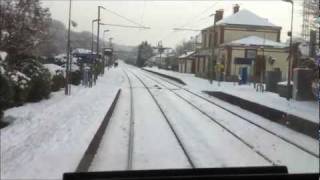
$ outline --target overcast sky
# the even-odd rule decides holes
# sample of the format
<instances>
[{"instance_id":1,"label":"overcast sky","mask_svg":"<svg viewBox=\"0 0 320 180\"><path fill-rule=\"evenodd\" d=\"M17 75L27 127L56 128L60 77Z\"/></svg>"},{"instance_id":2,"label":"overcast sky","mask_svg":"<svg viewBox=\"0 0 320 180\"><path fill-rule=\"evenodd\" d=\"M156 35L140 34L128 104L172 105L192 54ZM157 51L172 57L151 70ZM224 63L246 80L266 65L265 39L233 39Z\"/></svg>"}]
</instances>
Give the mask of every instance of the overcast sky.
<instances>
[{"instance_id":1,"label":"overcast sky","mask_svg":"<svg viewBox=\"0 0 320 180\"><path fill-rule=\"evenodd\" d=\"M146 40L156 46L158 41L162 40L164 46L172 47L198 33L194 31L173 31L172 28L180 28L201 29L213 24L213 17L208 17L218 9L224 9L224 18L232 14L232 6L236 3L240 5L240 9L247 9L262 17L267 19L274 24L282 27L281 41L285 41L287 37L286 33L290 26L291 5L280 0L271 0L267 1L259 0L233 1L235 0L202 1L129 1L83 0L72 0L72 19L78 23L78 26L73 30L78 31L91 31L91 20L97 18L97 6L100 5L108 9L101 12L101 18L103 23L108 23L129 25L133 24L115 15L107 10L113 11L140 24L150 27L152 29L146 30L103 26L101 30L110 29L111 31L107 33L107 38L110 37L114 38L114 42L126 45L137 45L142 41ZM61 21L67 24L68 14L68 0L42 0L43 6L49 8L53 18ZM300 34L302 21L302 12L301 8L302 0L295 0L294 35Z\"/></svg>"}]
</instances>

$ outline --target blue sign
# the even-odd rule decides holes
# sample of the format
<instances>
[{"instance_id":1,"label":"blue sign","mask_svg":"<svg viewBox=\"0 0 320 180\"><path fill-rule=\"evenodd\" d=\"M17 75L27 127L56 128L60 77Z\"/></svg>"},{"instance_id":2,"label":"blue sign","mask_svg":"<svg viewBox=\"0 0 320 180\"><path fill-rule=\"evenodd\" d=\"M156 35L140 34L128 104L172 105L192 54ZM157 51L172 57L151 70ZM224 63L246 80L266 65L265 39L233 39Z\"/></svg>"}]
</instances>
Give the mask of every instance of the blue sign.
<instances>
[{"instance_id":1,"label":"blue sign","mask_svg":"<svg viewBox=\"0 0 320 180\"><path fill-rule=\"evenodd\" d=\"M255 60L252 58L235 58L234 64L242 64L251 65L252 64L252 60L253 61Z\"/></svg>"}]
</instances>

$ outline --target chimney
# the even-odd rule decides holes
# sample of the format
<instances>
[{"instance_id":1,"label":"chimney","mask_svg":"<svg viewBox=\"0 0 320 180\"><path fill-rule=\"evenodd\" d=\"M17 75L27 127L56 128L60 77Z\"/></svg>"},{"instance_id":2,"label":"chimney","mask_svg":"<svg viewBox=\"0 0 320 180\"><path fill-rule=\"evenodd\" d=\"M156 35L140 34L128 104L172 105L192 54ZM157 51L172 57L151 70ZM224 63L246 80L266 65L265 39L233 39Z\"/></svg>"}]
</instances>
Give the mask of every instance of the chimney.
<instances>
[{"instance_id":1,"label":"chimney","mask_svg":"<svg viewBox=\"0 0 320 180\"><path fill-rule=\"evenodd\" d=\"M235 4L233 7L233 14L237 13L238 12L240 8L239 4Z\"/></svg>"},{"instance_id":2,"label":"chimney","mask_svg":"<svg viewBox=\"0 0 320 180\"><path fill-rule=\"evenodd\" d=\"M214 21L217 22L221 20L222 19L223 19L224 10L222 9L218 9L220 10L216 10L215 17L214 16Z\"/></svg>"}]
</instances>

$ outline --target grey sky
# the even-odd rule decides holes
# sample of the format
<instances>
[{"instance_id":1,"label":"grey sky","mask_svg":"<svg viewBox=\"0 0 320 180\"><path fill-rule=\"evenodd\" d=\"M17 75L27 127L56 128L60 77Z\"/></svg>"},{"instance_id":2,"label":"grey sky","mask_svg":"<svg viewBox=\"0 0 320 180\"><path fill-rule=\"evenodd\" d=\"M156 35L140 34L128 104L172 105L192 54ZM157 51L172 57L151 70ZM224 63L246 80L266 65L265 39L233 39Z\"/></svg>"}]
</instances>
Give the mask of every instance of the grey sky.
<instances>
[{"instance_id":1,"label":"grey sky","mask_svg":"<svg viewBox=\"0 0 320 180\"><path fill-rule=\"evenodd\" d=\"M184 27L185 28L200 29L213 24L213 17L208 17L218 9L225 9L224 17L231 15L233 4L238 3L241 9L247 9L257 14L262 17L266 18L275 25L282 26L281 40L285 41L287 37L286 33L290 26L290 22L291 4L277 0L268 1L258 0L236 1L227 1L160 1L117 1L73 0L72 7L72 19L79 24L74 30L79 31L91 31L91 20L97 18L97 6L100 5L105 7L135 21L136 22L152 28L150 30L130 29L115 27L109 27L103 26L102 29L111 29L106 36L114 38L114 42L127 45L137 45L142 41L146 40L156 46L157 41L162 40L164 45L172 47L184 40L185 40L198 33L190 31L180 31L176 32L171 29L174 28ZM68 0L43 0L43 6L50 8L53 18L57 19L67 24L68 6ZM301 0L295 0L294 35L300 34L302 21L301 14ZM118 17L107 11L102 11L102 22L107 23L135 25L127 21Z\"/></svg>"}]
</instances>

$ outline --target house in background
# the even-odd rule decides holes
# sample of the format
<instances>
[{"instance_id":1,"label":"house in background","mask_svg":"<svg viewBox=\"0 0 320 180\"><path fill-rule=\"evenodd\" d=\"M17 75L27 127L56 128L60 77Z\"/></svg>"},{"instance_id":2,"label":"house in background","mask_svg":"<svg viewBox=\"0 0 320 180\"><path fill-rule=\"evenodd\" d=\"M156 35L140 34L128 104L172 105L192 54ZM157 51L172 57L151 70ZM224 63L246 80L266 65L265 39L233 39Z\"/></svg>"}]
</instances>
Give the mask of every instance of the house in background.
<instances>
[{"instance_id":1,"label":"house in background","mask_svg":"<svg viewBox=\"0 0 320 180\"><path fill-rule=\"evenodd\" d=\"M195 51L189 51L191 52L186 52L178 57L178 71L181 73L195 73L195 55L194 57Z\"/></svg>"},{"instance_id":2,"label":"house in background","mask_svg":"<svg viewBox=\"0 0 320 180\"><path fill-rule=\"evenodd\" d=\"M195 68L197 76L208 77L209 68L214 72L214 65L218 63L224 65L224 75L225 80L233 80L241 75L246 75L248 78L257 79L267 71L276 68L282 72L282 78L286 79L288 50L286 45L280 42L281 27L273 24L266 19L255 14L248 10L239 10L240 8L238 4L233 7L233 14L223 19L224 10L221 9L216 11L214 20L216 24L202 30L202 47L196 55L196 62ZM213 57L212 65L211 67L209 61Z\"/></svg>"},{"instance_id":3,"label":"house in background","mask_svg":"<svg viewBox=\"0 0 320 180\"><path fill-rule=\"evenodd\" d=\"M287 59L288 53L287 45L282 43L270 40L256 36L249 36L244 38L220 45L218 60L219 63L224 64L225 67L224 72L226 76L226 80L234 80L237 76L241 76L252 80L259 81L264 75L266 71L272 71L276 69L282 71L281 75L283 80L287 78L288 63Z\"/></svg>"},{"instance_id":4,"label":"house in background","mask_svg":"<svg viewBox=\"0 0 320 180\"><path fill-rule=\"evenodd\" d=\"M164 52L160 54L159 53L153 56L147 60L146 65L151 66L156 66L160 68L172 70L177 71L178 69L178 64L176 56L176 54L172 49L168 49Z\"/></svg>"}]
</instances>

